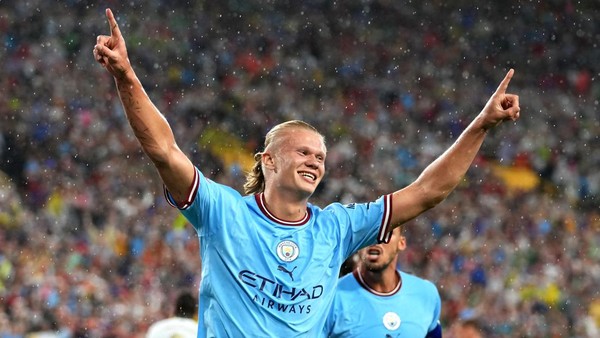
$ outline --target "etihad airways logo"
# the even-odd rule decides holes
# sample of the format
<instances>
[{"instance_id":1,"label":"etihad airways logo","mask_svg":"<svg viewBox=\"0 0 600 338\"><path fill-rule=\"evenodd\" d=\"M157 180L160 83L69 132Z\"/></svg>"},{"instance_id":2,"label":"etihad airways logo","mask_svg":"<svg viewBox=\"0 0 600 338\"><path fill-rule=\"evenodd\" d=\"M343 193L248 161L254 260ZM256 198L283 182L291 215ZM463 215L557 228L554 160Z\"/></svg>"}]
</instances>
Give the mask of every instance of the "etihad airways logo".
<instances>
[{"instance_id":1,"label":"etihad airways logo","mask_svg":"<svg viewBox=\"0 0 600 338\"><path fill-rule=\"evenodd\" d=\"M294 287L290 288L269 278L248 270L243 270L238 275L238 279L243 283L251 287L257 291L255 295L251 296L254 301L264 307L282 312L295 313L301 313L308 314L311 310L311 304L299 304L309 300L315 300L322 296L324 289L322 285L316 285L309 287L304 287L300 288ZM285 304L291 301L297 304ZM286 273L290 273L290 271L285 271L278 269Z\"/></svg>"}]
</instances>

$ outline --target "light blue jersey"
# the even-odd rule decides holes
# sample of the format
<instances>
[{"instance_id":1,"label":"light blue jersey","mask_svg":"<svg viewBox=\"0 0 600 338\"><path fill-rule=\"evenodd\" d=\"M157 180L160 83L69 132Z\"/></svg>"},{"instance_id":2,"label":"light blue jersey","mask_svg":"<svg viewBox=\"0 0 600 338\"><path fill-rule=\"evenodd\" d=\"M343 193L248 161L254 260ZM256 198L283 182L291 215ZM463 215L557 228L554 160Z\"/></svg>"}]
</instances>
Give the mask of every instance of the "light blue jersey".
<instances>
[{"instance_id":1,"label":"light blue jersey","mask_svg":"<svg viewBox=\"0 0 600 338\"><path fill-rule=\"evenodd\" d=\"M407 337L414 338L434 336L441 337L441 327L438 323L441 309L441 300L437 289L433 283L410 274L400 272L401 282L395 290L386 294L379 293L368 286L363 280L356 269L354 272L346 275L341 278L337 287L336 293L325 328L325 332L329 337L362 338L388 338Z\"/></svg>"},{"instance_id":2,"label":"light blue jersey","mask_svg":"<svg viewBox=\"0 0 600 338\"><path fill-rule=\"evenodd\" d=\"M200 253L202 261L202 273L199 302L199 324L198 337L322 337L326 318L333 299L341 265L348 256L362 247L389 240L391 195L386 195L371 203L345 205L334 203L322 209L309 204L304 218L295 222L279 220L266 209L263 194L242 197L236 190L207 179L196 169L195 183L188 202L178 207L194 227L200 238ZM167 199L172 203L172 199L167 192Z\"/></svg>"}]
</instances>

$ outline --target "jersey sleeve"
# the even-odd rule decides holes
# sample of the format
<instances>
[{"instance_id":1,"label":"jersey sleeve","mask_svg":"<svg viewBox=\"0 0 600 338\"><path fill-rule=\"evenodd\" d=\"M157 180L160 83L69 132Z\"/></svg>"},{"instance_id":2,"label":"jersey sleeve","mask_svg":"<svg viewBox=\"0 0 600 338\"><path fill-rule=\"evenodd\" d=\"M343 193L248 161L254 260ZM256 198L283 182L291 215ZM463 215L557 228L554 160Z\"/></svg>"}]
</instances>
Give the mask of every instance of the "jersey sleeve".
<instances>
[{"instance_id":1,"label":"jersey sleeve","mask_svg":"<svg viewBox=\"0 0 600 338\"><path fill-rule=\"evenodd\" d=\"M186 218L194 227L198 232L209 231L213 224L220 224L220 219L219 215L223 214L224 210L229 210L236 205L242 200L242 196L234 189L218 183L206 178L196 167L195 176L188 195L188 199L179 204L176 203L166 188L164 189L165 197L170 205L179 209Z\"/></svg>"},{"instance_id":2,"label":"jersey sleeve","mask_svg":"<svg viewBox=\"0 0 600 338\"><path fill-rule=\"evenodd\" d=\"M335 204L330 206L338 216L339 226L342 232L342 241L345 245L345 257L349 256L363 247L377 243L386 243L390 241L392 227L391 223L391 211L392 195L388 194L380 197L375 202L361 203L354 203L345 205Z\"/></svg>"},{"instance_id":3,"label":"jersey sleeve","mask_svg":"<svg viewBox=\"0 0 600 338\"><path fill-rule=\"evenodd\" d=\"M179 203L176 201L174 199L164 184L163 187L165 198L169 204L173 207L183 210L188 209L189 207L195 199L200 184L200 180L202 175L198 169L194 167L195 171L194 172L194 177L185 201Z\"/></svg>"}]
</instances>

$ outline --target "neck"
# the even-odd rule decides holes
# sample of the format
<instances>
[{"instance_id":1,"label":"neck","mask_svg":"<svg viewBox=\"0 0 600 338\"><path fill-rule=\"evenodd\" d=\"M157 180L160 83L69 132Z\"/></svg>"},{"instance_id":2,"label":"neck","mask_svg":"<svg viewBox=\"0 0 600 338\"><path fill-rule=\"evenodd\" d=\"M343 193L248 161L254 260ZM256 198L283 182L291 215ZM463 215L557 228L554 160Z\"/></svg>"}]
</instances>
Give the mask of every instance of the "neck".
<instances>
[{"instance_id":1,"label":"neck","mask_svg":"<svg viewBox=\"0 0 600 338\"><path fill-rule=\"evenodd\" d=\"M395 264L391 264L384 269L380 271L369 271L363 265L359 269L359 274L361 275L362 279L367 286L377 292L382 293L388 293L392 292L397 289L398 285L401 281L400 275L395 268Z\"/></svg>"},{"instance_id":2,"label":"neck","mask_svg":"<svg viewBox=\"0 0 600 338\"><path fill-rule=\"evenodd\" d=\"M283 220L294 221L304 218L307 212L308 198L303 198L295 197L280 193L277 193L274 188L263 193L263 199L269 212L271 213L276 217Z\"/></svg>"}]
</instances>

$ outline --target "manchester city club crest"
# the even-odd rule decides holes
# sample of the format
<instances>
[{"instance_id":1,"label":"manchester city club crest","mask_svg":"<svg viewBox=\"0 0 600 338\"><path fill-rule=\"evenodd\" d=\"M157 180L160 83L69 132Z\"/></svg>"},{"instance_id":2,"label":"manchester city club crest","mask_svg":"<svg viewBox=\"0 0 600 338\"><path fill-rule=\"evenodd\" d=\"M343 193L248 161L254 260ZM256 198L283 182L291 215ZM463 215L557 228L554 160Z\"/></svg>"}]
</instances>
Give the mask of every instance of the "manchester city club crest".
<instances>
[{"instance_id":1,"label":"manchester city club crest","mask_svg":"<svg viewBox=\"0 0 600 338\"><path fill-rule=\"evenodd\" d=\"M289 262L293 261L297 258L299 254L299 250L298 245L294 242L289 240L285 240L280 242L277 246L277 255L282 261Z\"/></svg>"},{"instance_id":2,"label":"manchester city club crest","mask_svg":"<svg viewBox=\"0 0 600 338\"><path fill-rule=\"evenodd\" d=\"M387 312L383 317L383 323L385 327L389 330L393 331L399 328L401 321L399 315L394 312Z\"/></svg>"}]
</instances>

